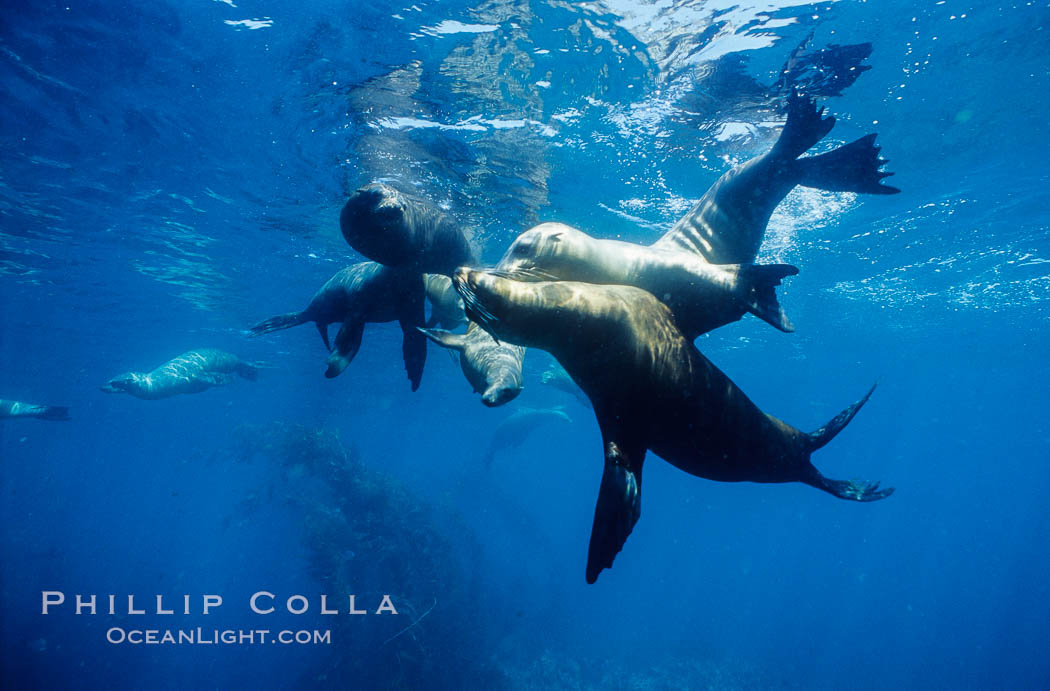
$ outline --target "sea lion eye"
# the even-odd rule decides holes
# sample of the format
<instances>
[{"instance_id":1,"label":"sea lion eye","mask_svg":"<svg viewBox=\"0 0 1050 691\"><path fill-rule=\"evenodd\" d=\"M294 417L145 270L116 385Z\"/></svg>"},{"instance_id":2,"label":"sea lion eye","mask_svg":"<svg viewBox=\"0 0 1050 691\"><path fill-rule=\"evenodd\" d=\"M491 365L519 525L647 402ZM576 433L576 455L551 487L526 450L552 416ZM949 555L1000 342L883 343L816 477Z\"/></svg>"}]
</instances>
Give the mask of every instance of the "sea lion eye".
<instances>
[{"instance_id":1,"label":"sea lion eye","mask_svg":"<svg viewBox=\"0 0 1050 691\"><path fill-rule=\"evenodd\" d=\"M528 245L524 243L520 243L515 246L514 250L514 254L519 255L523 255L528 253Z\"/></svg>"}]
</instances>

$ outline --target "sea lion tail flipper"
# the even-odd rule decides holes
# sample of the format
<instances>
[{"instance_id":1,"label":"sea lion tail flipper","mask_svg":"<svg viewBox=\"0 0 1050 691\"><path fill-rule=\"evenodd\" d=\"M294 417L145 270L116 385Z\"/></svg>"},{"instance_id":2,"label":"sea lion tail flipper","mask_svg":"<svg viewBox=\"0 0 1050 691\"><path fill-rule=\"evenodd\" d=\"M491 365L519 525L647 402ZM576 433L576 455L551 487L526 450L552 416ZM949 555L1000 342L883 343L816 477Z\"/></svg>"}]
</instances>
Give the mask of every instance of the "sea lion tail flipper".
<instances>
[{"instance_id":1,"label":"sea lion tail flipper","mask_svg":"<svg viewBox=\"0 0 1050 691\"><path fill-rule=\"evenodd\" d=\"M251 327L250 331L252 335L260 335L279 330L290 328L301 324L307 321L303 312L295 312L275 316L265 320Z\"/></svg>"},{"instance_id":2,"label":"sea lion tail flipper","mask_svg":"<svg viewBox=\"0 0 1050 691\"><path fill-rule=\"evenodd\" d=\"M640 494L641 472L640 459L632 466L615 442L610 441L606 443L605 463L596 506L589 545L586 572L586 582L593 585L602 570L612 566L614 558L620 551L640 516Z\"/></svg>"},{"instance_id":3,"label":"sea lion tail flipper","mask_svg":"<svg viewBox=\"0 0 1050 691\"><path fill-rule=\"evenodd\" d=\"M250 381L257 381L260 369L267 366L259 362L252 363L246 362L241 362L237 368L237 373L242 377Z\"/></svg>"},{"instance_id":4,"label":"sea lion tail flipper","mask_svg":"<svg viewBox=\"0 0 1050 691\"><path fill-rule=\"evenodd\" d=\"M740 265L739 275L743 278L747 296L745 300L748 311L780 330L786 332L794 332L794 327L779 303L775 289L784 277L798 275L798 267L786 264L756 265Z\"/></svg>"},{"instance_id":5,"label":"sea lion tail flipper","mask_svg":"<svg viewBox=\"0 0 1050 691\"><path fill-rule=\"evenodd\" d=\"M69 413L69 408L62 406L37 406L37 410L34 412L34 416L40 419L56 421L67 421L71 419Z\"/></svg>"},{"instance_id":6,"label":"sea lion tail flipper","mask_svg":"<svg viewBox=\"0 0 1050 691\"><path fill-rule=\"evenodd\" d=\"M859 400L842 411L822 427L806 436L806 450L811 453L821 448L827 444L845 428L869 399L876 387L877 383Z\"/></svg>"},{"instance_id":7,"label":"sea lion tail flipper","mask_svg":"<svg viewBox=\"0 0 1050 691\"><path fill-rule=\"evenodd\" d=\"M798 91L792 90L787 99L787 120L772 151L773 155L791 159L797 158L828 134L835 124L834 116L823 117L824 108L817 108L814 101L811 97L801 95Z\"/></svg>"},{"instance_id":8,"label":"sea lion tail flipper","mask_svg":"<svg viewBox=\"0 0 1050 691\"><path fill-rule=\"evenodd\" d=\"M873 133L823 154L798 159L794 162L800 176L799 185L830 191L846 191L873 194L891 194L900 193L900 189L887 185L881 184L882 179L894 173L880 171L880 167L889 161L879 158L880 147L873 145L877 134Z\"/></svg>"}]
</instances>

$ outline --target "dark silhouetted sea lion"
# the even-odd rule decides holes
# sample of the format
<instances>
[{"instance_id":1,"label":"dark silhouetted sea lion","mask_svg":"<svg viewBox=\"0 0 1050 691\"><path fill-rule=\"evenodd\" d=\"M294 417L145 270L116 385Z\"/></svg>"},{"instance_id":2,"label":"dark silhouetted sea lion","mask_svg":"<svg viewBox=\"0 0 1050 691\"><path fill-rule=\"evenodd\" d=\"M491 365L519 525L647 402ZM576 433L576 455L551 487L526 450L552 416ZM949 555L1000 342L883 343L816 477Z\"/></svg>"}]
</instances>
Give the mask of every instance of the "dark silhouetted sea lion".
<instances>
[{"instance_id":1,"label":"dark silhouetted sea lion","mask_svg":"<svg viewBox=\"0 0 1050 691\"><path fill-rule=\"evenodd\" d=\"M330 354L326 374L329 378L337 376L350 364L360 348L365 323L399 321L403 334L403 357L413 391L418 388L424 368L426 355L426 338L416 330L425 323L425 292L423 276L416 271L393 269L374 262L363 262L345 268L328 280L315 294L305 310L272 317L252 327L251 333L258 335L314 321ZM329 345L328 328L331 323L342 323L333 348Z\"/></svg>"},{"instance_id":2,"label":"dark silhouetted sea lion","mask_svg":"<svg viewBox=\"0 0 1050 691\"><path fill-rule=\"evenodd\" d=\"M19 417L30 417L47 420L66 421L70 419L68 407L38 405L10 400L0 399L0 419Z\"/></svg>"},{"instance_id":3,"label":"dark silhouetted sea lion","mask_svg":"<svg viewBox=\"0 0 1050 691\"><path fill-rule=\"evenodd\" d=\"M468 325L469 321L466 317L462 300L454 288L449 277L442 274L425 274L426 295L431 304L431 315L426 324L427 328L438 326L444 329L452 331Z\"/></svg>"},{"instance_id":4,"label":"dark silhouetted sea lion","mask_svg":"<svg viewBox=\"0 0 1050 691\"><path fill-rule=\"evenodd\" d=\"M230 383L236 374L251 381L257 378L258 366L244 361L235 355L216 349L200 349L186 352L147 373L130 372L113 378L100 388L107 393L127 393L141 399L156 400L180 394L199 393L209 388Z\"/></svg>"},{"instance_id":5,"label":"dark silhouetted sea lion","mask_svg":"<svg viewBox=\"0 0 1050 691\"><path fill-rule=\"evenodd\" d=\"M371 183L355 191L343 208L340 217L340 226L344 237L349 245L367 258L388 266L415 270L421 273L451 274L456 268L473 263L473 256L467 240L459 226L443 212L423 200L411 197L383 183Z\"/></svg>"},{"instance_id":6,"label":"dark silhouetted sea lion","mask_svg":"<svg viewBox=\"0 0 1050 691\"><path fill-rule=\"evenodd\" d=\"M572 423L572 418L559 407L539 409L522 406L500 422L493 431L493 435L489 445L483 457L483 462L486 467L490 467L496 455L508 449L518 447L544 423L557 421Z\"/></svg>"},{"instance_id":7,"label":"dark silhouetted sea lion","mask_svg":"<svg viewBox=\"0 0 1050 691\"><path fill-rule=\"evenodd\" d=\"M678 325L690 340L702 334L739 319L747 312L752 313L785 332L794 330L777 300L775 289L783 277L798 274L798 269L790 265L712 264L693 253L679 250L656 249L622 241L597 239L575 228L559 223L543 223L524 232L510 246L496 268L517 278L578 281L602 284L632 285L644 289L657 296L672 309Z\"/></svg>"},{"instance_id":8,"label":"dark silhouetted sea lion","mask_svg":"<svg viewBox=\"0 0 1050 691\"><path fill-rule=\"evenodd\" d=\"M812 99L793 93L788 97L786 122L777 142L770 151L732 169L721 176L687 215L653 245L653 249L682 250L699 254L713 264L752 263L756 257L773 210L796 185L831 191L847 191L872 194L892 194L900 191L896 188L881 184L882 179L893 174L878 170L886 161L878 157L879 147L874 146L874 133L826 153L802 158L798 158L829 133L836 120L832 117L822 118L824 108L817 109Z\"/></svg>"},{"instance_id":9,"label":"dark silhouetted sea lion","mask_svg":"<svg viewBox=\"0 0 1050 691\"><path fill-rule=\"evenodd\" d=\"M525 349L509 343L499 343L488 333L472 321L465 334L457 334L439 329L424 329L420 330L430 339L442 346L459 352L462 371L475 392L482 394L482 402L488 407L497 407L514 399L523 389L522 367Z\"/></svg>"},{"instance_id":10,"label":"dark silhouetted sea lion","mask_svg":"<svg viewBox=\"0 0 1050 691\"><path fill-rule=\"evenodd\" d=\"M590 542L586 578L592 584L602 569L609 568L640 515L640 490L642 465L647 449L692 475L719 481L803 482L846 500L871 501L888 497L893 489L879 489L877 484L826 479L812 464L809 456L839 433L868 399L870 392L814 433L805 433L760 410L727 376L705 358L676 326L668 308L649 293L634 287L565 282L526 283L463 268L453 277L457 290L463 295L468 315L500 339L546 350L554 356L591 400L603 439L605 461Z\"/></svg>"}]
</instances>

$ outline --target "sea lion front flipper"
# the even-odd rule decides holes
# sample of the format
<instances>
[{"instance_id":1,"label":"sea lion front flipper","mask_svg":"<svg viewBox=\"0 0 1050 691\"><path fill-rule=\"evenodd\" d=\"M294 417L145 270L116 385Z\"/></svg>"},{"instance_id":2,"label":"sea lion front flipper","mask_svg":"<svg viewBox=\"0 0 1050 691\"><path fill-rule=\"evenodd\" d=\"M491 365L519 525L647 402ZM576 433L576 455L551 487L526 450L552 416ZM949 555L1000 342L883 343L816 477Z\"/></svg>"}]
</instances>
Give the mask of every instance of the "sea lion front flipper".
<instances>
[{"instance_id":1,"label":"sea lion front flipper","mask_svg":"<svg viewBox=\"0 0 1050 691\"><path fill-rule=\"evenodd\" d=\"M645 449L641 447L628 456L615 441L607 440L605 444L605 463L597 501L588 552L586 578L587 584L593 584L602 570L611 567L615 557L620 551L640 516L640 496L641 470Z\"/></svg>"},{"instance_id":2,"label":"sea lion front flipper","mask_svg":"<svg viewBox=\"0 0 1050 691\"><path fill-rule=\"evenodd\" d=\"M329 340L328 330L329 324L318 321L315 323L327 351L331 352L332 349Z\"/></svg>"},{"instance_id":3,"label":"sea lion front flipper","mask_svg":"<svg viewBox=\"0 0 1050 691\"><path fill-rule=\"evenodd\" d=\"M426 321L425 310L425 281L421 275L413 277L408 284L409 288L400 307L399 323L403 333L403 357L407 374L411 384L411 390L416 391L419 387L425 364L426 354L427 338L420 328Z\"/></svg>"},{"instance_id":4,"label":"sea lion front flipper","mask_svg":"<svg viewBox=\"0 0 1050 691\"><path fill-rule=\"evenodd\" d=\"M364 321L352 317L343 323L335 339L335 347L327 361L328 367L324 375L328 378L332 378L341 374L354 358L360 347L363 335Z\"/></svg>"},{"instance_id":5,"label":"sea lion front flipper","mask_svg":"<svg viewBox=\"0 0 1050 691\"><path fill-rule=\"evenodd\" d=\"M748 311L780 330L786 332L793 332L794 328L778 300L775 289L784 277L797 275L799 271L797 267L786 264L774 264L770 265L740 265L739 275L743 282L746 293L745 301Z\"/></svg>"},{"instance_id":6,"label":"sea lion front flipper","mask_svg":"<svg viewBox=\"0 0 1050 691\"><path fill-rule=\"evenodd\" d=\"M403 325L403 355L406 371L410 380L412 391L416 391L419 387L425 364L427 337L416 327Z\"/></svg>"}]
</instances>

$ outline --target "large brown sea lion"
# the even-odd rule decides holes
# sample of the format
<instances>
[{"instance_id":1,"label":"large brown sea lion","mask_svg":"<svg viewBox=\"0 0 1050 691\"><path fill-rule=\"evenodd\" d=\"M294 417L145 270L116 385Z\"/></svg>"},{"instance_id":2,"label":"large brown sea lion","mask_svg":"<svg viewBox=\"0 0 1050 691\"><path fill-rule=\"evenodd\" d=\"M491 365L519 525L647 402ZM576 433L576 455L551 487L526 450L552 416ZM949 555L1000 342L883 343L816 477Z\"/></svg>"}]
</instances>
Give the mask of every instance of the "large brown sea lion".
<instances>
[{"instance_id":1,"label":"large brown sea lion","mask_svg":"<svg viewBox=\"0 0 1050 691\"><path fill-rule=\"evenodd\" d=\"M718 481L803 482L843 499L871 501L888 497L893 489L879 489L877 484L832 480L820 474L809 457L840 433L871 395L871 391L814 433L806 433L760 410L726 375L705 358L677 327L668 308L648 292L633 287L567 282L522 282L463 268L454 276L454 284L464 299L468 316L502 340L546 350L557 359L592 402L603 439L605 461L590 542L586 578L592 584L602 569L609 568L640 515L641 468L648 449L689 474Z\"/></svg>"}]
</instances>

